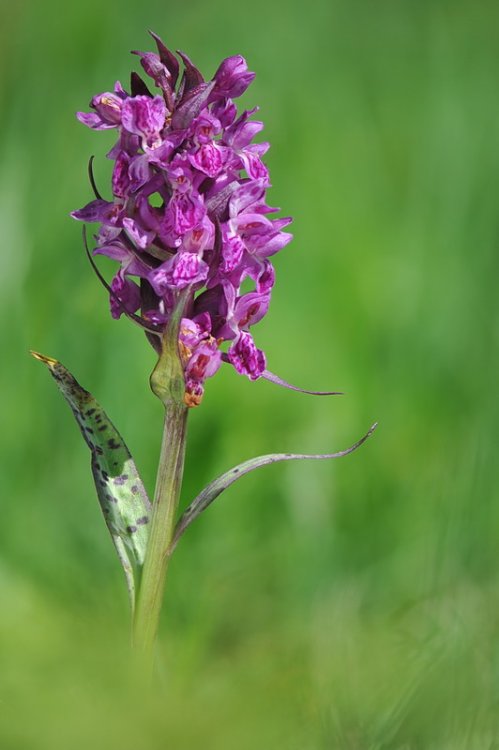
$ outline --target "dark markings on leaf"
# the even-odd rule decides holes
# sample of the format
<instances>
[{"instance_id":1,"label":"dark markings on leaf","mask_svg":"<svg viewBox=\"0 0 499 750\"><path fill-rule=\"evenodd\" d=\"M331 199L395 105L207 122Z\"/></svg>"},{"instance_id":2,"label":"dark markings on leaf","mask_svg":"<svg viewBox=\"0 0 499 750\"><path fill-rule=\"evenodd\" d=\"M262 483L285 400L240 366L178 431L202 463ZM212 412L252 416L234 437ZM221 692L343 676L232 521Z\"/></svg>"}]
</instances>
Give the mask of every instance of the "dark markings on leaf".
<instances>
[{"instance_id":1,"label":"dark markings on leaf","mask_svg":"<svg viewBox=\"0 0 499 750\"><path fill-rule=\"evenodd\" d=\"M132 609L135 601L135 588L133 564L142 565L144 560L148 531L144 523L137 527L135 519L146 517L151 508L148 497L130 453L119 433L91 394L80 386L70 372L54 359L33 352L33 355L47 366L73 413L83 437L91 452L91 466L100 505L120 561L125 573Z\"/></svg>"},{"instance_id":2,"label":"dark markings on leaf","mask_svg":"<svg viewBox=\"0 0 499 750\"><path fill-rule=\"evenodd\" d=\"M137 526L138 525L145 525L149 523L149 520L148 516L143 516L143 517L136 519Z\"/></svg>"}]
</instances>

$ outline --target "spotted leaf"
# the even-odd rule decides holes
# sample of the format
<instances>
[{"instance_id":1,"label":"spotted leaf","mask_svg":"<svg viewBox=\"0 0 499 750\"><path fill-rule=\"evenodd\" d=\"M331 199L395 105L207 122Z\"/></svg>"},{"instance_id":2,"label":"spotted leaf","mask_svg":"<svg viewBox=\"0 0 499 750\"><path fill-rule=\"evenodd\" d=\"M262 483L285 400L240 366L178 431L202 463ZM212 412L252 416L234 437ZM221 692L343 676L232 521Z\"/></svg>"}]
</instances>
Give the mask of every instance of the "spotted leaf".
<instances>
[{"instance_id":1,"label":"spotted leaf","mask_svg":"<svg viewBox=\"0 0 499 750\"><path fill-rule=\"evenodd\" d=\"M147 543L151 505L143 484L131 455L124 441L105 412L90 393L81 387L69 371L58 361L38 353L31 352L36 359L46 364L59 389L69 405L91 452L91 466L99 501L103 514L125 574L132 610L134 605L135 593L134 569L143 565Z\"/></svg>"}]
</instances>

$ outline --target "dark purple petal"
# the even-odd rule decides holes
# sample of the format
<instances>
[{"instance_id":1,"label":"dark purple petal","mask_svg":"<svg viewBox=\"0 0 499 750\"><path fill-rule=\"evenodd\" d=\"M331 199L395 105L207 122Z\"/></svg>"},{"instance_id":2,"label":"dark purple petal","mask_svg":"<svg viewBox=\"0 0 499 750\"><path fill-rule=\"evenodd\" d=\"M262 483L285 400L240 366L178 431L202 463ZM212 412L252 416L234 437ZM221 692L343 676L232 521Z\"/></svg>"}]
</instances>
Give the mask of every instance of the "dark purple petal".
<instances>
[{"instance_id":1,"label":"dark purple petal","mask_svg":"<svg viewBox=\"0 0 499 750\"><path fill-rule=\"evenodd\" d=\"M150 30L149 32L155 41L160 59L163 64L169 72L171 79L171 85L173 89L176 84L179 72L179 63L175 56L165 45L159 36Z\"/></svg>"},{"instance_id":2,"label":"dark purple petal","mask_svg":"<svg viewBox=\"0 0 499 750\"><path fill-rule=\"evenodd\" d=\"M188 94L193 89L204 83L204 78L199 70L193 64L187 55L177 49L177 52L183 61L185 68L183 78L183 90L184 94Z\"/></svg>"},{"instance_id":3,"label":"dark purple petal","mask_svg":"<svg viewBox=\"0 0 499 750\"><path fill-rule=\"evenodd\" d=\"M149 98L153 96L150 91L143 79L135 72L132 72L130 77L131 93L132 97L141 96L145 96Z\"/></svg>"},{"instance_id":4,"label":"dark purple petal","mask_svg":"<svg viewBox=\"0 0 499 750\"><path fill-rule=\"evenodd\" d=\"M176 130L181 130L187 128L194 118L198 116L207 103L209 97L214 85L214 82L208 84L203 83L192 89L182 102L179 107L175 109L172 118L172 127Z\"/></svg>"}]
</instances>

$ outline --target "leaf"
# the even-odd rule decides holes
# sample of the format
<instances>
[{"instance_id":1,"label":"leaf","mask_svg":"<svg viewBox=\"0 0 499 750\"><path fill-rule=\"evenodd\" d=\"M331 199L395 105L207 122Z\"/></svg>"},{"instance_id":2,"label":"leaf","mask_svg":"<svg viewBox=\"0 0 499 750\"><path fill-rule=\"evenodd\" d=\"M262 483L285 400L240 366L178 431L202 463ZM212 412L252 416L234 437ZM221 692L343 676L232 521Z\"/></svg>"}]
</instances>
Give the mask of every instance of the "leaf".
<instances>
[{"instance_id":1,"label":"leaf","mask_svg":"<svg viewBox=\"0 0 499 750\"><path fill-rule=\"evenodd\" d=\"M170 548L172 552L179 539L187 528L221 493L242 476L254 470L266 465L282 461L306 459L318 460L340 458L353 452L367 440L377 427L377 423L374 423L366 434L353 445L345 450L328 454L301 454L283 453L269 454L254 458L240 464L222 475L209 484L195 499L187 508L177 523Z\"/></svg>"},{"instance_id":2,"label":"leaf","mask_svg":"<svg viewBox=\"0 0 499 750\"><path fill-rule=\"evenodd\" d=\"M35 352L31 352L33 357L46 364L59 389L71 408L85 440L91 452L91 466L100 505L119 558L124 570L132 609L135 597L134 567L143 565L147 542L151 505L145 489L129 450L108 416L89 392L82 388L69 371L59 361Z\"/></svg>"}]
</instances>

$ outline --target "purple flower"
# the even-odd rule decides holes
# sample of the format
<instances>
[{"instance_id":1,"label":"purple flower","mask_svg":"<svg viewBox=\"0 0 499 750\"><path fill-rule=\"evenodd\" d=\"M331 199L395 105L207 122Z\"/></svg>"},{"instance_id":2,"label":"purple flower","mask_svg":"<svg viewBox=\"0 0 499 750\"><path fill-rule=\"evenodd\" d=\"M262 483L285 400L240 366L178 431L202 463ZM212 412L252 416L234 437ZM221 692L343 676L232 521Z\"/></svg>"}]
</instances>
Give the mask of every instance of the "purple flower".
<instances>
[{"instance_id":1,"label":"purple flower","mask_svg":"<svg viewBox=\"0 0 499 750\"><path fill-rule=\"evenodd\" d=\"M216 177L221 172L223 165L223 152L214 142L201 144L195 152L189 155L189 160L193 167L210 177Z\"/></svg>"},{"instance_id":2,"label":"purple flower","mask_svg":"<svg viewBox=\"0 0 499 750\"><path fill-rule=\"evenodd\" d=\"M228 357L238 373L246 375L252 380L259 378L264 372L266 365L264 353L255 346L251 333L241 332L238 337L228 351Z\"/></svg>"},{"instance_id":3,"label":"purple flower","mask_svg":"<svg viewBox=\"0 0 499 750\"><path fill-rule=\"evenodd\" d=\"M216 94L228 98L237 98L246 90L255 77L255 73L248 71L247 65L245 59L239 55L225 59L220 65L215 74L214 79L216 83L215 90Z\"/></svg>"},{"instance_id":4,"label":"purple flower","mask_svg":"<svg viewBox=\"0 0 499 750\"><path fill-rule=\"evenodd\" d=\"M276 210L265 202L270 180L263 158L269 144L252 142L264 127L261 121L251 119L258 108L243 111L238 118L234 99L243 94L255 77L239 54L222 61L212 80L207 82L186 55L179 53L180 60L153 34L159 53L136 52L150 82L149 87L133 73L131 95L117 83L113 90L93 97L90 113L78 113L78 119L93 130L118 129L118 140L107 156L114 162L111 186L113 201L97 198L72 214L76 220L99 223L94 253L103 254L120 264L111 286L110 300L112 316L131 315L149 329L161 331L168 322L181 294L189 296L179 338L185 381L185 401L191 406L199 404L206 379L214 375L222 361L230 362L238 372L253 380L265 374L265 355L256 346L250 331L267 313L275 278L271 260L293 237L283 230L291 220L269 218ZM230 345L224 354L224 341ZM131 277L141 280L140 287Z\"/></svg>"},{"instance_id":5,"label":"purple flower","mask_svg":"<svg viewBox=\"0 0 499 750\"><path fill-rule=\"evenodd\" d=\"M113 93L107 92L94 96L91 101L90 105L95 111L91 113L78 112L77 117L82 123L93 129L100 130L112 128L119 126L121 119L121 111L123 102L127 95L119 82L116 82Z\"/></svg>"},{"instance_id":6,"label":"purple flower","mask_svg":"<svg viewBox=\"0 0 499 750\"><path fill-rule=\"evenodd\" d=\"M113 279L111 284L110 309L112 317L116 319L120 318L124 312L135 313L140 306L140 289L135 283L125 277L124 273L120 270Z\"/></svg>"},{"instance_id":7,"label":"purple flower","mask_svg":"<svg viewBox=\"0 0 499 750\"><path fill-rule=\"evenodd\" d=\"M122 106L121 118L122 126L129 132L141 136L143 149L148 149L161 145L160 133L164 126L167 113L166 106L163 97L157 96L152 99L146 96L138 96L126 99Z\"/></svg>"}]
</instances>

